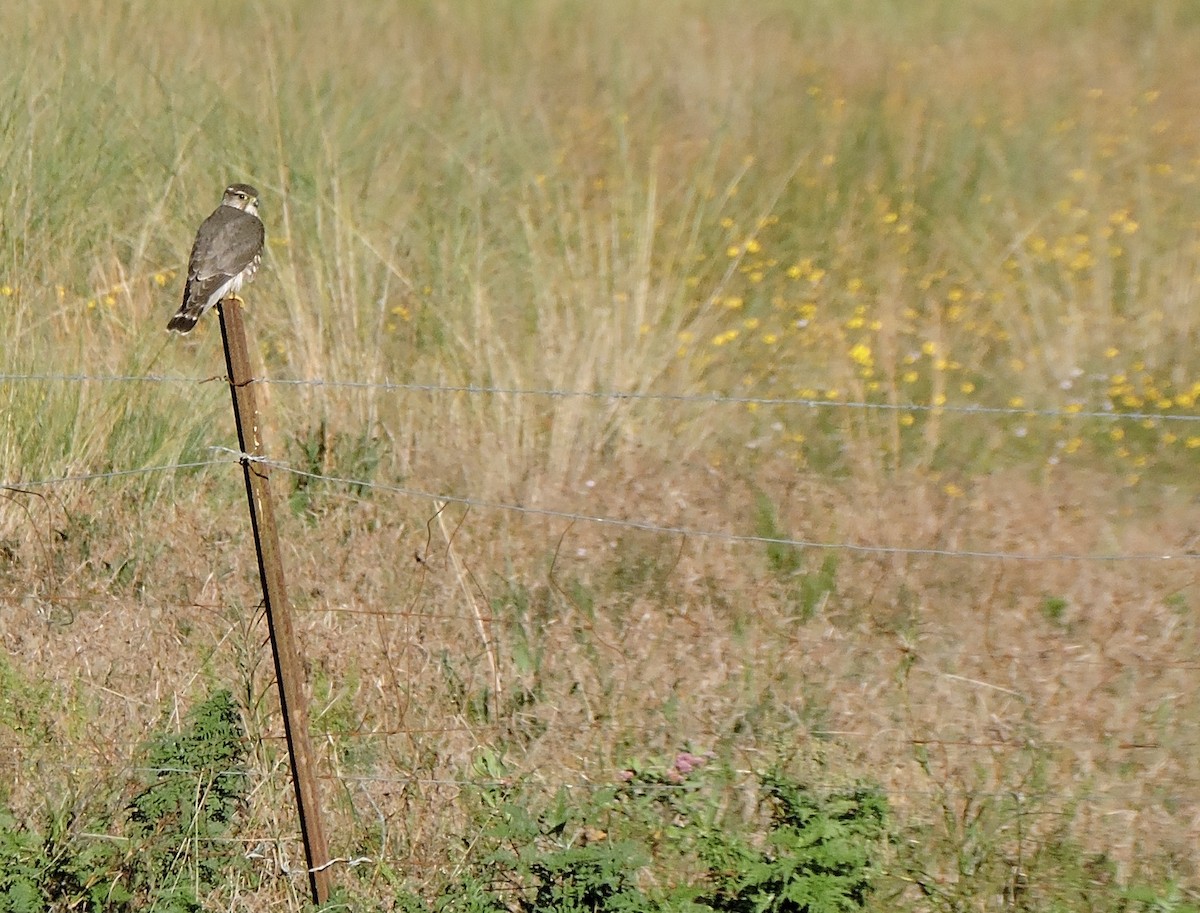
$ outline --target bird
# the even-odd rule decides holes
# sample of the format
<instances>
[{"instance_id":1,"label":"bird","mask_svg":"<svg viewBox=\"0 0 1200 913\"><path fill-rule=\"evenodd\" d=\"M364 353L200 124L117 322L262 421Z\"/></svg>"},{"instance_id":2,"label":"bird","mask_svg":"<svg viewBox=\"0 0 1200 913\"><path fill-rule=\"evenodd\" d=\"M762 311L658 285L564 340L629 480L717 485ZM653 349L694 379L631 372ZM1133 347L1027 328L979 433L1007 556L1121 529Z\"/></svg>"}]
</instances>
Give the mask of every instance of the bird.
<instances>
[{"instance_id":1,"label":"bird","mask_svg":"<svg viewBox=\"0 0 1200 913\"><path fill-rule=\"evenodd\" d=\"M228 297L236 297L241 288L252 280L261 262L265 236L264 226L258 216L259 194L255 187L242 183L233 183L225 189L221 204L199 227L190 255L182 305L167 326L167 330L185 334L193 329L202 315L220 301Z\"/></svg>"}]
</instances>

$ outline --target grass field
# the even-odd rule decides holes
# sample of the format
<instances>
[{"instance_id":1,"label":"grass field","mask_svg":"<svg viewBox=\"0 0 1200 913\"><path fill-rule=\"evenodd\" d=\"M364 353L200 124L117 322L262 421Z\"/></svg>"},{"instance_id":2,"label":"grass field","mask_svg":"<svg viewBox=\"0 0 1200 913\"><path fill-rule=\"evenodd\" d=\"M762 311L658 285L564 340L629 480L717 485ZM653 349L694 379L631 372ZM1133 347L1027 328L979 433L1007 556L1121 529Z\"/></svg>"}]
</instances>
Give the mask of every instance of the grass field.
<instances>
[{"instance_id":1,"label":"grass field","mask_svg":"<svg viewBox=\"0 0 1200 913\"><path fill-rule=\"evenodd\" d=\"M232 833L247 864L210 885L189 869L206 910L302 909L306 895L238 469L220 449L235 443L224 370L215 315L188 338L166 338L193 232L232 180L259 187L269 242L263 270L245 295L262 369L270 451L299 472L276 471L288 572L309 674L334 855L352 909L389 909L405 893L445 896L479 856L498 789L537 809L560 789L575 802L692 753L723 773L703 783L711 828L764 818L746 778L776 767L820 791L878 783L889 802L889 838L876 859L871 909L1193 910L1200 897L1200 714L1196 562L1200 307L1200 5L1192 0L911 0L362 2L347 4L49 0L0 7L0 481L0 639L0 861L46 852L7 838L24 826L70 847L117 846L137 786L148 731L176 731L210 692L231 688L248 738L251 785ZM103 867L76 848L71 873L98 910ZM37 481L215 460L218 464L38 486ZM639 889L663 889L689 873L653 865ZM590 819L566 844L597 844L614 826Z\"/></svg>"}]
</instances>

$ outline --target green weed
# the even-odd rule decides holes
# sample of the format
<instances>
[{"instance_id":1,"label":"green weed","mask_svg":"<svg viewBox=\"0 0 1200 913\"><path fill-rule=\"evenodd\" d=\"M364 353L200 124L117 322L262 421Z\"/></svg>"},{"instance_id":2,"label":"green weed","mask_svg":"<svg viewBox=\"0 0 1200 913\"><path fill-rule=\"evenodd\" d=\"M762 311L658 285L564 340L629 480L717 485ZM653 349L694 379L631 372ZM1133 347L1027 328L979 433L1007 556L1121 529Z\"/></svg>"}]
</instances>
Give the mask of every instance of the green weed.
<instances>
[{"instance_id":1,"label":"green weed","mask_svg":"<svg viewBox=\"0 0 1200 913\"><path fill-rule=\"evenodd\" d=\"M687 911L775 911L781 913L839 913L863 908L877 875L887 823L887 802L879 791L865 787L830 792L814 791L778 770L762 775L753 784L769 815L765 819L731 813L723 796L735 786L731 771L708 758L681 751L668 765L646 764L629 768L622 783L594 789L561 789L537 811L531 805L532 794L518 786L483 786L474 824L483 837L465 873L428 903L409 891L401 894L402 909L434 911L513 910L549 913Z\"/></svg>"},{"instance_id":2,"label":"green weed","mask_svg":"<svg viewBox=\"0 0 1200 913\"><path fill-rule=\"evenodd\" d=\"M202 908L198 898L246 863L236 844L228 841L246 796L245 751L238 712L228 692L221 691L192 708L179 732L156 734L142 751L146 771L123 813L102 810L118 786L110 784L98 794L47 808L40 822L21 822L9 811L0 807L0 908L20 913L57 909L79 909L95 913L149 909L166 913L198 913Z\"/></svg>"}]
</instances>

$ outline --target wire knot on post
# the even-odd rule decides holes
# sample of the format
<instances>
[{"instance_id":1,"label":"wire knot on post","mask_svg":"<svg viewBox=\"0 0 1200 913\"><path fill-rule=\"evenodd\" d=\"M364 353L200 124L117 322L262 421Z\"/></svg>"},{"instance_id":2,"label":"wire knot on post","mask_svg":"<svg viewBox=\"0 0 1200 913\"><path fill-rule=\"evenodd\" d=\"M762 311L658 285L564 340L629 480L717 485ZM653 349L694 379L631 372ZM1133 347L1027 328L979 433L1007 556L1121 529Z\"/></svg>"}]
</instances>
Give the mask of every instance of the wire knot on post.
<instances>
[{"instance_id":1,"label":"wire knot on post","mask_svg":"<svg viewBox=\"0 0 1200 913\"><path fill-rule=\"evenodd\" d=\"M265 455L258 455L250 454L240 450L214 445L207 448L211 450L229 454L235 457L240 464L245 467L252 463L270 464L270 459Z\"/></svg>"}]
</instances>

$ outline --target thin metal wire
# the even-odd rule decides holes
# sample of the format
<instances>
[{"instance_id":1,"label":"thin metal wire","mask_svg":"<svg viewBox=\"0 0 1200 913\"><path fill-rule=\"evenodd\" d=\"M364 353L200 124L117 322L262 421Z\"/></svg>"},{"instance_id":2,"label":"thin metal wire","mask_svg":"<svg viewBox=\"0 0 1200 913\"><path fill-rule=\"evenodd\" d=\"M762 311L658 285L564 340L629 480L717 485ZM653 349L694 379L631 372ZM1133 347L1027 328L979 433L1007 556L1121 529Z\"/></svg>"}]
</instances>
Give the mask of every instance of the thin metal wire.
<instances>
[{"instance_id":1,"label":"thin metal wire","mask_svg":"<svg viewBox=\"0 0 1200 913\"><path fill-rule=\"evenodd\" d=\"M489 624L503 622L506 618L496 615L479 615L468 613L449 613L436 610L422 611L389 608L377 609L337 606L301 605L292 607L293 611L299 615L317 616L327 614L377 617L392 620L408 619L425 620L451 620L482 621ZM40 601L51 604L80 602L93 603L110 598L112 594L107 592L76 594L64 594L46 591L39 592L0 593L0 603L21 604ZM158 610L171 611L190 611L197 610L228 613L254 609L254 606L192 602L153 602L145 599L140 605Z\"/></svg>"},{"instance_id":2,"label":"thin metal wire","mask_svg":"<svg viewBox=\"0 0 1200 913\"><path fill-rule=\"evenodd\" d=\"M417 611L301 605L291 607L297 615L316 616L326 614L343 614L392 620L415 619L430 621L477 621L479 616L467 613L442 612L437 610ZM1167 670L1200 671L1200 661L1164 660L1160 657L1142 658L1136 661L1114 657L1098 658L1067 653L1057 658L1065 666L1081 666L1120 670L1153 667L1156 671ZM82 602L93 604L114 598L111 592L90 593L70 595L48 592L0 593L0 603L17 606L38 603L53 604ZM230 613L259 610L257 606L229 603L175 602L147 601L141 604L148 609L163 611L200 611ZM965 662L1005 662L1020 666L1025 657L1011 653L980 654L969 653L957 655ZM475 731L496 728L487 724L458 727L443 727L436 731ZM811 731L812 735L860 735L853 732L837 731ZM494 624L506 621L506 616L484 615L483 621ZM933 669L931 674L950 674ZM400 730L400 732L412 732L418 730Z\"/></svg>"},{"instance_id":3,"label":"thin metal wire","mask_svg":"<svg viewBox=\"0 0 1200 913\"><path fill-rule=\"evenodd\" d=\"M238 459L223 458L217 459L136 468L103 472L78 474L39 480L19 480L0 482L0 489L17 490L25 488L40 487L71 483L96 481L106 479L185 469L194 469L217 465L239 463Z\"/></svg>"},{"instance_id":4,"label":"thin metal wire","mask_svg":"<svg viewBox=\"0 0 1200 913\"><path fill-rule=\"evenodd\" d=\"M294 612L312 615L331 614L341 614L357 616L368 616L386 619L455 620L481 621L488 624L505 622L505 617L490 614L482 615L467 613L447 613L434 610L428 611L413 611L397 609L377 609L331 606L302 606L293 608Z\"/></svg>"},{"instance_id":5,"label":"thin metal wire","mask_svg":"<svg viewBox=\"0 0 1200 913\"><path fill-rule=\"evenodd\" d=\"M1200 422L1200 415L1065 409L997 407L969 404L901 404L799 397L740 396L715 393L663 393L628 391L595 391L487 386L345 381L317 379L265 379L263 383L278 386L314 386L418 392L523 396L549 398L585 398L624 401L662 401L676 403L744 405L842 409L894 412L923 412L1024 417L1088 418Z\"/></svg>"},{"instance_id":6,"label":"thin metal wire","mask_svg":"<svg viewBox=\"0 0 1200 913\"><path fill-rule=\"evenodd\" d=\"M979 739L908 735L896 731L868 732L849 730L806 730L804 734L818 740L858 739L876 742L882 741L919 747L938 747L989 750L1001 749L1016 750L1040 750L1088 747L1127 752L1166 749L1159 741L1143 741L1127 739L1109 743L1102 740L1083 738L1079 739L1001 738ZM332 741L363 739L384 739L413 734L444 734L455 733L474 734L507 729L504 723L469 726L383 729L342 732L330 737ZM622 731L635 732L656 732L655 726L626 726ZM1193 742L1182 742L1172 746L1176 750L1191 750L1199 746ZM269 733L263 739L280 740L284 738L282 733ZM880 739L883 734L890 736L886 740Z\"/></svg>"},{"instance_id":7,"label":"thin metal wire","mask_svg":"<svg viewBox=\"0 0 1200 913\"><path fill-rule=\"evenodd\" d=\"M534 516L739 544L781 545L801 548L848 552L860 554L918 556L1043 562L1115 561L1194 561L1200 559L1200 553L1177 552L1157 553L1119 553L1093 554L1054 552L1047 553L949 549L880 545L762 536L657 524L647 521L622 519L547 508L534 508L470 497L441 494L365 480L325 475L298 469L276 460L262 460L266 466L303 478L399 494L406 496L482 509L507 511Z\"/></svg>"},{"instance_id":8,"label":"thin metal wire","mask_svg":"<svg viewBox=\"0 0 1200 913\"><path fill-rule=\"evenodd\" d=\"M632 768L614 768L608 771L597 772L599 779L559 781L553 778L540 781L528 779L538 774L537 770L515 770L511 779L474 779L403 774L369 774L325 773L320 775L321 780L351 783L372 783L406 785L441 786L478 790L511 789L519 785L543 785L570 790L593 791L612 789L627 789L648 792L695 791L700 784L695 780L641 782L627 779ZM891 796L963 796L1028 800L1052 798L1070 801L1102 801L1100 797L1048 790L991 790L949 787L924 789L901 787L891 788L878 783L872 786L843 782L814 782L805 784L805 789L830 794L838 794L861 788ZM206 779L239 778L270 779L270 772L247 769L206 771L193 768L157 767L45 762L39 761L38 768L111 776L115 770L131 774L171 775L200 775ZM754 776L757 772L751 769L735 768L731 772L740 776ZM26 760L15 756L10 759L0 759L0 764L24 764ZM670 769L670 764L663 764L656 772L666 774Z\"/></svg>"},{"instance_id":9,"label":"thin metal wire","mask_svg":"<svg viewBox=\"0 0 1200 913\"><path fill-rule=\"evenodd\" d=\"M108 383L170 383L195 384L216 379L225 379L212 377L205 378L188 376L164 375L138 375L122 374L94 375L79 373L64 373L45 372L41 373L0 373L0 382L26 381L35 382L85 382Z\"/></svg>"},{"instance_id":10,"label":"thin metal wire","mask_svg":"<svg viewBox=\"0 0 1200 913\"><path fill-rule=\"evenodd\" d=\"M641 401L702 404L773 406L815 409L839 409L890 412L1004 416L1018 418L1042 418L1180 422L1200 422L1200 414L1145 412L1124 412L1113 409L1067 409L989 406L977 404L905 404L799 397L742 396L715 393L665 393L614 390L600 391L479 385L453 385L426 383L380 382L315 378L257 378L254 382L266 385L447 394L494 395L546 398L579 398L618 401ZM164 383L197 384L222 378L166 375L94 375L71 373L0 373L0 382L27 381L33 382Z\"/></svg>"},{"instance_id":11,"label":"thin metal wire","mask_svg":"<svg viewBox=\"0 0 1200 913\"><path fill-rule=\"evenodd\" d=\"M872 792L877 791L889 796L939 797L944 796L969 796L975 798L999 798L1011 800L1052 799L1076 802L1102 802L1103 797L1045 790L1001 790L889 788L881 785L863 786L850 783L806 783L805 788L810 791L832 795L847 793L859 789ZM513 781L462 780L453 778L397 777L343 774L324 774L321 779L348 782L413 784L478 789L511 789L518 785L516 780L525 774L515 773ZM647 792L695 791L699 785L696 781L642 783L614 780L559 783L551 779L546 785L569 790L594 791L625 788ZM757 772L750 770L734 770L735 775L752 776Z\"/></svg>"}]
</instances>

